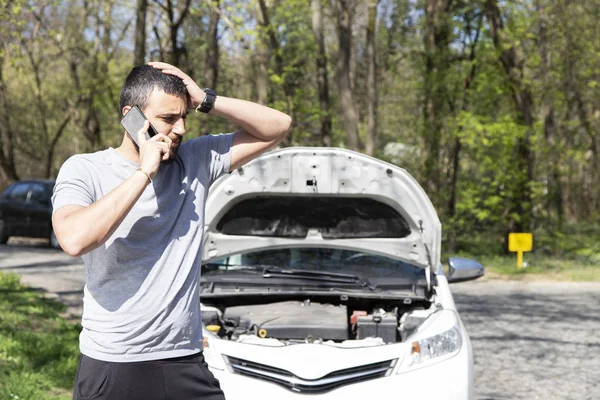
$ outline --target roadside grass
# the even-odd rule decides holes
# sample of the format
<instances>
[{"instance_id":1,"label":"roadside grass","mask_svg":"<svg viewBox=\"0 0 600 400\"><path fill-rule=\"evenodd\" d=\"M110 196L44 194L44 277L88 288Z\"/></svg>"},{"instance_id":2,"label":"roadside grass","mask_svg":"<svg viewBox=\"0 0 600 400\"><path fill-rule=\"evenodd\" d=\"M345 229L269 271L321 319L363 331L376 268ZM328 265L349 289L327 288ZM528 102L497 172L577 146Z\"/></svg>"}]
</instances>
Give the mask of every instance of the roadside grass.
<instances>
[{"instance_id":1,"label":"roadside grass","mask_svg":"<svg viewBox=\"0 0 600 400\"><path fill-rule=\"evenodd\" d=\"M517 267L517 253L504 253L504 245L499 234L489 233L460 238L458 242L458 252L451 255L445 253L445 260L450 256L460 256L474 259L481 263L486 269L487 278L537 280L574 281L600 281L600 224L589 224L584 226L570 227L565 229L561 232L548 233L543 231L533 232L533 251L522 254L525 267Z\"/></svg>"},{"instance_id":2,"label":"roadside grass","mask_svg":"<svg viewBox=\"0 0 600 400\"><path fill-rule=\"evenodd\" d=\"M0 273L0 399L13 400L47 400L70 399L79 356L78 345L78 337L81 327L77 324L69 323L59 315L64 310L62 303L43 297L42 293L21 284L19 275Z\"/></svg>"},{"instance_id":3,"label":"roadside grass","mask_svg":"<svg viewBox=\"0 0 600 400\"><path fill-rule=\"evenodd\" d=\"M534 254L535 253L524 253L524 267L517 267L516 255L512 256L482 256L475 258L486 268L486 272L490 278L523 279L568 281L600 281L600 264L591 264L580 261Z\"/></svg>"}]
</instances>

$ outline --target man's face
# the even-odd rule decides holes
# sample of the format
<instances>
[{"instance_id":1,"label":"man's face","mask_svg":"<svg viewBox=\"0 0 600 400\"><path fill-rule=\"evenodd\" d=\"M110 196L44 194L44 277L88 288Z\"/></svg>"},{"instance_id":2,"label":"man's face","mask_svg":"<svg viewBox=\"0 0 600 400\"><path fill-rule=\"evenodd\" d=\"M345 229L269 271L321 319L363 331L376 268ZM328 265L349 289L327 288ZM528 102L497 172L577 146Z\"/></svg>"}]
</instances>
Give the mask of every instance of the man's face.
<instances>
[{"instance_id":1,"label":"man's face","mask_svg":"<svg viewBox=\"0 0 600 400\"><path fill-rule=\"evenodd\" d=\"M168 94L159 89L155 88L149 97L145 107L142 111L158 132L167 136L172 140L169 158L174 159L177 155L179 146L185 133L185 119L187 115L186 100L176 96Z\"/></svg>"}]
</instances>

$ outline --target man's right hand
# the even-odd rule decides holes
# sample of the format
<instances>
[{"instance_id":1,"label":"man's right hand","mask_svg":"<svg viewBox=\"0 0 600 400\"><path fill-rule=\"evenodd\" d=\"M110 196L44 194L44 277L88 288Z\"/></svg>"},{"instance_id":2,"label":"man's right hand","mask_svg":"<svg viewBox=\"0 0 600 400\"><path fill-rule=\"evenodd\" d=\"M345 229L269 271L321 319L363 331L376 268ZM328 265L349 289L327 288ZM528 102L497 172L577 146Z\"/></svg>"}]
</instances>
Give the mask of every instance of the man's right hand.
<instances>
[{"instance_id":1,"label":"man's right hand","mask_svg":"<svg viewBox=\"0 0 600 400\"><path fill-rule=\"evenodd\" d=\"M146 120L142 128L137 134L139 146L139 163L141 169L152 177L156 176L161 161L165 161L169 159L169 151L172 140L165 135L159 133L148 140L146 138L146 133L149 128L150 121Z\"/></svg>"}]
</instances>

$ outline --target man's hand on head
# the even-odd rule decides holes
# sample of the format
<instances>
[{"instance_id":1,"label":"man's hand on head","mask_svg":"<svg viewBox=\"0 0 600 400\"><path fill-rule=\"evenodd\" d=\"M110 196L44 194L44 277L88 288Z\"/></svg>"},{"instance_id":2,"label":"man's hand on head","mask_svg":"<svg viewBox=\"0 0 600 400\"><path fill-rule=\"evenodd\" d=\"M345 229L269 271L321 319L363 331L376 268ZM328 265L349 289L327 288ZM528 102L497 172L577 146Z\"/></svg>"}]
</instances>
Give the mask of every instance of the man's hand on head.
<instances>
[{"instance_id":1,"label":"man's hand on head","mask_svg":"<svg viewBox=\"0 0 600 400\"><path fill-rule=\"evenodd\" d=\"M162 62L149 62L148 65L160 70L164 73L178 77L184 83L189 94L190 99L190 103L188 106L189 109L194 109L203 101L205 96L205 92L198 86L194 80L178 68L170 64Z\"/></svg>"},{"instance_id":2,"label":"man's hand on head","mask_svg":"<svg viewBox=\"0 0 600 400\"><path fill-rule=\"evenodd\" d=\"M220 95L210 111L213 116L222 117L240 128L235 134L232 144L230 170L238 168L281 142L286 136L289 131L292 121L291 117L275 109L256 103ZM149 65L166 73L177 77L182 80L189 94L191 103L190 108L196 108L204 100L206 93L187 75L177 68L169 64L160 62L150 62Z\"/></svg>"}]
</instances>

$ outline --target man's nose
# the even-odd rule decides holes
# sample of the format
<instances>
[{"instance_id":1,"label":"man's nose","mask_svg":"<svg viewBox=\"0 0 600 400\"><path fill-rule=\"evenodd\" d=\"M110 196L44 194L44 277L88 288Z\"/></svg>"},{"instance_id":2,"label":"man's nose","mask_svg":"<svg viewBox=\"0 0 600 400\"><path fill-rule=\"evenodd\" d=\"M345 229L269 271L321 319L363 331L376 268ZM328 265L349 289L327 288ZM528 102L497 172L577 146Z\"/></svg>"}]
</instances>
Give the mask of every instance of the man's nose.
<instances>
[{"instance_id":1,"label":"man's nose","mask_svg":"<svg viewBox=\"0 0 600 400\"><path fill-rule=\"evenodd\" d=\"M184 118L180 118L175 124L172 129L173 133L177 134L178 135L183 135L186 133L185 126L185 122Z\"/></svg>"}]
</instances>

